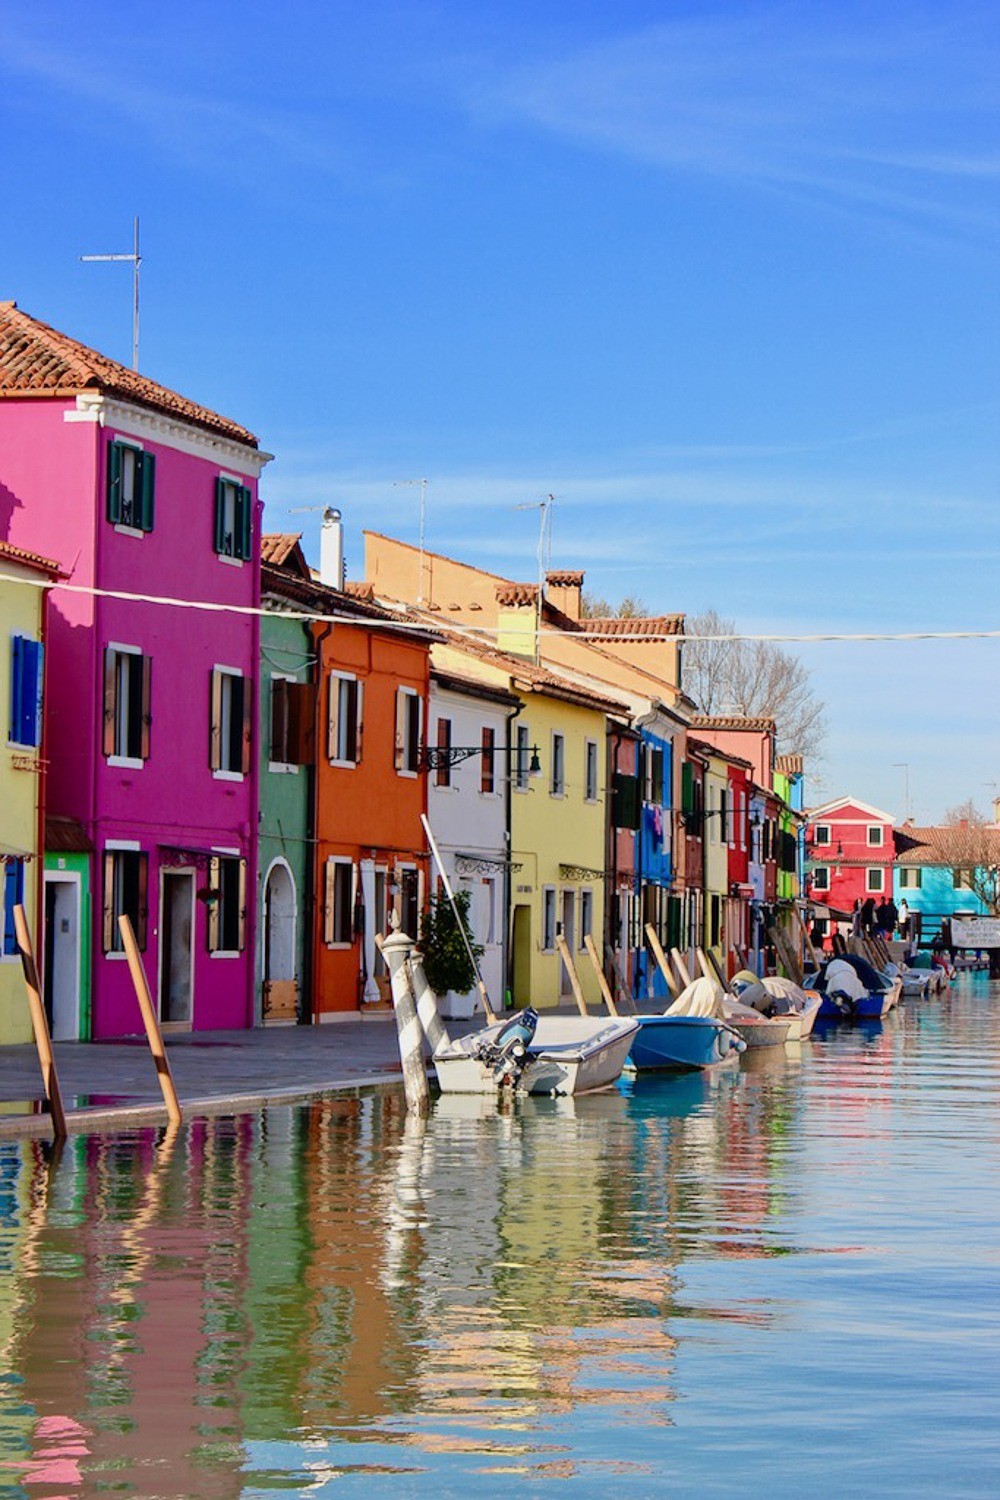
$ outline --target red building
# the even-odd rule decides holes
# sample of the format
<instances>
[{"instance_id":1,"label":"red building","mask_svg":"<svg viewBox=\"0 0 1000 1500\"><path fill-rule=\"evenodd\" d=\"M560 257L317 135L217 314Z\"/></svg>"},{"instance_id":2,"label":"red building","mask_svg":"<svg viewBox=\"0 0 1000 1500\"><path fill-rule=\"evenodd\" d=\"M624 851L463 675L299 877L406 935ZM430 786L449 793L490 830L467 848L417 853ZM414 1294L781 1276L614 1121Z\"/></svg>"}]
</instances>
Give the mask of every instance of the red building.
<instances>
[{"instance_id":1,"label":"red building","mask_svg":"<svg viewBox=\"0 0 1000 1500\"><path fill-rule=\"evenodd\" d=\"M872 900L876 907L887 897L892 898L894 851L892 815L852 797L842 797L813 809L808 813L806 831L806 896L815 903L846 915L853 913L856 904Z\"/></svg>"}]
</instances>

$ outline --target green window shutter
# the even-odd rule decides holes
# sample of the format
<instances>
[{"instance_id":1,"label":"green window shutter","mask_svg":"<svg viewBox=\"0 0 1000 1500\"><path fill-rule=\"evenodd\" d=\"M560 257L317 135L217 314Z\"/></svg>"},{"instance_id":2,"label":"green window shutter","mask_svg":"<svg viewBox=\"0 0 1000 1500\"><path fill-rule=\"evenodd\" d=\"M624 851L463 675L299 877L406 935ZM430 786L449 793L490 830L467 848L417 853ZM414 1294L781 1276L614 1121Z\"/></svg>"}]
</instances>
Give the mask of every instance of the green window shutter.
<instances>
[{"instance_id":1,"label":"green window shutter","mask_svg":"<svg viewBox=\"0 0 1000 1500\"><path fill-rule=\"evenodd\" d=\"M108 445L107 464L107 518L109 522L116 524L120 523L121 517L121 450L119 445L113 441Z\"/></svg>"},{"instance_id":2,"label":"green window shutter","mask_svg":"<svg viewBox=\"0 0 1000 1500\"><path fill-rule=\"evenodd\" d=\"M219 555L225 551L225 482L218 476L215 481L215 515L214 530L215 534L214 549Z\"/></svg>"},{"instance_id":3,"label":"green window shutter","mask_svg":"<svg viewBox=\"0 0 1000 1500\"><path fill-rule=\"evenodd\" d=\"M694 788L693 767L689 762L685 762L682 767L682 811L686 814L694 813Z\"/></svg>"},{"instance_id":4,"label":"green window shutter","mask_svg":"<svg viewBox=\"0 0 1000 1500\"><path fill-rule=\"evenodd\" d=\"M252 496L249 488L241 486L238 491L237 511L238 515L238 520L236 529L240 556L246 560L250 559L252 550Z\"/></svg>"},{"instance_id":5,"label":"green window shutter","mask_svg":"<svg viewBox=\"0 0 1000 1500\"><path fill-rule=\"evenodd\" d=\"M153 454L144 452L140 459L140 529L146 532L152 532L154 523L155 458Z\"/></svg>"}]
</instances>

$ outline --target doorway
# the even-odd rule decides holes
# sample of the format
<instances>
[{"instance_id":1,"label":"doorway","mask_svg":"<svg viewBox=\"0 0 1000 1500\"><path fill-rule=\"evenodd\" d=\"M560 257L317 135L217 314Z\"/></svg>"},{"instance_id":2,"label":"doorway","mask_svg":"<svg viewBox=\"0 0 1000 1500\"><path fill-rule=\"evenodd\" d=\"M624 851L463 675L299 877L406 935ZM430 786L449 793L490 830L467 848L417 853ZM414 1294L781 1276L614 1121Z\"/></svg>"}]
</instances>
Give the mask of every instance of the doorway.
<instances>
[{"instance_id":1,"label":"doorway","mask_svg":"<svg viewBox=\"0 0 1000 1500\"><path fill-rule=\"evenodd\" d=\"M521 1007L531 1004L531 907L522 903L514 905L512 929L512 984L514 1006Z\"/></svg>"},{"instance_id":2,"label":"doorway","mask_svg":"<svg viewBox=\"0 0 1000 1500\"><path fill-rule=\"evenodd\" d=\"M296 905L294 881L285 863L275 863L268 873L264 891L263 936L263 1017L266 1022L294 1022L297 1017L297 996L295 950L295 931Z\"/></svg>"},{"instance_id":3,"label":"doorway","mask_svg":"<svg viewBox=\"0 0 1000 1500\"><path fill-rule=\"evenodd\" d=\"M44 879L45 911L44 968L44 1003L50 1031L54 1040L78 1040L80 1033L79 999L80 995L80 882L78 876L46 875Z\"/></svg>"},{"instance_id":4,"label":"doorway","mask_svg":"<svg viewBox=\"0 0 1000 1500\"><path fill-rule=\"evenodd\" d=\"M189 1027L192 1020L193 975L194 871L163 870L160 879L159 1012L162 1023Z\"/></svg>"}]
</instances>

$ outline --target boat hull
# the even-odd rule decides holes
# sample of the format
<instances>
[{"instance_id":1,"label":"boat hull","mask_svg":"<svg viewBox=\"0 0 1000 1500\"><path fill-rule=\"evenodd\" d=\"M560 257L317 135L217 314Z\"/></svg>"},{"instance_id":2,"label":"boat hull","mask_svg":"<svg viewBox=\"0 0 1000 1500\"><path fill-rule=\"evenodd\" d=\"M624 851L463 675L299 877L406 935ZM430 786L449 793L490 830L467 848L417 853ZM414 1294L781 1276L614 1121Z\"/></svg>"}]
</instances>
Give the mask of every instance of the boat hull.
<instances>
[{"instance_id":1,"label":"boat hull","mask_svg":"<svg viewBox=\"0 0 1000 1500\"><path fill-rule=\"evenodd\" d=\"M789 1020L789 1030L785 1040L789 1042L797 1042L806 1038L811 1034L815 1021L821 1010L822 998L816 994L810 996L808 1003L803 1004L803 1008L792 1012L783 1018Z\"/></svg>"},{"instance_id":2,"label":"boat hull","mask_svg":"<svg viewBox=\"0 0 1000 1500\"><path fill-rule=\"evenodd\" d=\"M743 1044L728 1024L709 1017L660 1015L639 1017L639 1029L632 1041L629 1061L636 1070L694 1070L708 1068L727 1061L743 1050Z\"/></svg>"},{"instance_id":3,"label":"boat hull","mask_svg":"<svg viewBox=\"0 0 1000 1500\"><path fill-rule=\"evenodd\" d=\"M748 1050L783 1045L789 1036L790 1022L787 1016L770 1018L762 1016L757 1020L729 1018L726 1023L742 1038Z\"/></svg>"},{"instance_id":4,"label":"boat hull","mask_svg":"<svg viewBox=\"0 0 1000 1500\"><path fill-rule=\"evenodd\" d=\"M897 994L892 990L869 992L851 1002L849 1008L841 1008L827 994L823 995L818 1013L818 1019L850 1020L857 1019L880 1019L887 1015L896 1003Z\"/></svg>"},{"instance_id":5,"label":"boat hull","mask_svg":"<svg viewBox=\"0 0 1000 1500\"><path fill-rule=\"evenodd\" d=\"M601 1021L569 1017L540 1017L528 1053L528 1058L515 1089L519 1093L551 1095L578 1095L610 1087L620 1076L639 1024L631 1018ZM477 1043L495 1038L501 1027L495 1026L461 1039L432 1058L442 1093L498 1094L501 1089L491 1069L475 1055Z\"/></svg>"}]
</instances>

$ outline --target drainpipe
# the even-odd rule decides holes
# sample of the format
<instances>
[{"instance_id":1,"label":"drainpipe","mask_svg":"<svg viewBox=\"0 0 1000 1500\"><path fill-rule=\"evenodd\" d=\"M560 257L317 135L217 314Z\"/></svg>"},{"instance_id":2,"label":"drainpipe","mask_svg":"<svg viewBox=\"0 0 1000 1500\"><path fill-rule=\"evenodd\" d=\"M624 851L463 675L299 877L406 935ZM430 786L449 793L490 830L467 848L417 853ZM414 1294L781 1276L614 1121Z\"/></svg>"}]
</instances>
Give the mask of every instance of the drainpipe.
<instances>
[{"instance_id":1,"label":"drainpipe","mask_svg":"<svg viewBox=\"0 0 1000 1500\"><path fill-rule=\"evenodd\" d=\"M305 918L308 937L303 946L303 982L298 1024L307 1025L314 1021L316 1009L312 987L319 969L318 958L319 935L316 920L317 903L320 875L320 842L317 824L319 805L320 715L323 672L323 644L333 631L333 624L329 622L315 636L309 623L305 621L303 628L311 652L315 653L314 665L316 688L314 711L314 758L307 784L307 840L311 840L311 857L307 855L307 868L311 867L312 878L306 881L305 904Z\"/></svg>"},{"instance_id":2,"label":"drainpipe","mask_svg":"<svg viewBox=\"0 0 1000 1500\"><path fill-rule=\"evenodd\" d=\"M514 772L512 726L526 706L522 700L515 709L506 716L506 748L507 774L505 780L505 823L507 860L504 869L504 895L503 918L504 944L501 967L505 982L505 992L501 1009L506 1008L507 995L513 996L513 957L512 934L513 907L512 896L512 785Z\"/></svg>"}]
</instances>

